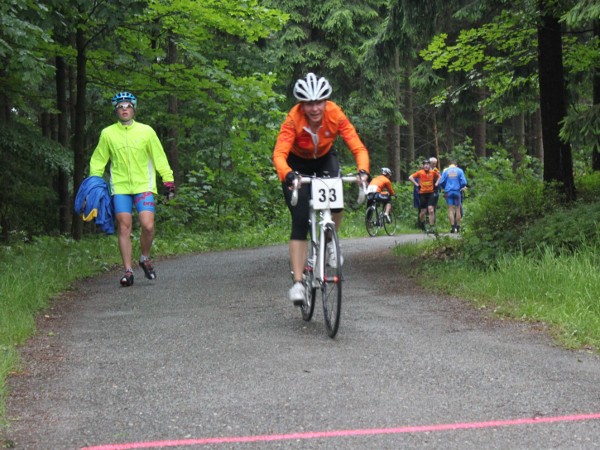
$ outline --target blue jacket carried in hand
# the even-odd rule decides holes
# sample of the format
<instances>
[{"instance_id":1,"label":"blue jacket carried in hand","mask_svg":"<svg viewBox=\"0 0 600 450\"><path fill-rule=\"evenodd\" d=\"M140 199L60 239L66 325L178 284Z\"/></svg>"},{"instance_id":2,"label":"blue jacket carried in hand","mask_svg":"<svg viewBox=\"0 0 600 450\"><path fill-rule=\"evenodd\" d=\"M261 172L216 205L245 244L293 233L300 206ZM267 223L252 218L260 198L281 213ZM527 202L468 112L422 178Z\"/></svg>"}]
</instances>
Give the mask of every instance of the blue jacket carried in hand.
<instances>
[{"instance_id":1,"label":"blue jacket carried in hand","mask_svg":"<svg viewBox=\"0 0 600 450\"><path fill-rule=\"evenodd\" d=\"M77 193L74 204L74 212L82 217L83 221L88 221L95 220L96 225L106 234L114 234L115 229L114 224L114 214L111 196L109 186L103 178L96 176L90 176L83 181Z\"/></svg>"}]
</instances>

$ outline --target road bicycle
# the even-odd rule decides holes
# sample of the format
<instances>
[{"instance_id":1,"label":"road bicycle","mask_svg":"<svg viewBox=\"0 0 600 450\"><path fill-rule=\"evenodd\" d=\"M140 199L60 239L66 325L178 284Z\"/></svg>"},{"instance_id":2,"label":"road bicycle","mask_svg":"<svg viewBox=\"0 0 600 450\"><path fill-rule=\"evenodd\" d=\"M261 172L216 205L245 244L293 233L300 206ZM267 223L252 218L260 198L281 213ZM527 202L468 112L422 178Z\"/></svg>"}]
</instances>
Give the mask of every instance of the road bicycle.
<instances>
[{"instance_id":1,"label":"road bicycle","mask_svg":"<svg viewBox=\"0 0 600 450\"><path fill-rule=\"evenodd\" d=\"M376 236L381 229L383 228L388 236L393 236L397 229L397 220L393 207L389 213L389 219L385 217L385 204L376 198L375 194L368 194L370 198L367 200L372 201L365 211L365 223L368 234L372 237Z\"/></svg>"},{"instance_id":2,"label":"road bicycle","mask_svg":"<svg viewBox=\"0 0 600 450\"><path fill-rule=\"evenodd\" d=\"M305 289L305 297L300 307L303 320L310 321L313 315L317 290L321 295L325 325L328 336L333 339L338 332L341 312L343 278L339 240L331 212L332 209L342 209L344 205L343 194L343 183L358 182L357 177L352 175L332 178L325 178L301 175L300 180L294 181L291 203L294 207L297 203L300 184L310 184L311 194L309 203L310 243L302 279ZM357 203L362 204L365 198L366 187L364 183L359 189ZM331 267L327 263L330 252L334 253L337 262L337 267Z\"/></svg>"}]
</instances>

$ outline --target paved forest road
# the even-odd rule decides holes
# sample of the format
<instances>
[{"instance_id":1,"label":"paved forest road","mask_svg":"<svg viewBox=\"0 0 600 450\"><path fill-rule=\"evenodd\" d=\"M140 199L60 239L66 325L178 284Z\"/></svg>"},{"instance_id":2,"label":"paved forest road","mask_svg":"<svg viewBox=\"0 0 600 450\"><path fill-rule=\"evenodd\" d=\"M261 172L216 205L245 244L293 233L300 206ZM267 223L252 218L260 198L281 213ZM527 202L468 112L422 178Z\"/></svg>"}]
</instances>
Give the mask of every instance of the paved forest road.
<instances>
[{"instance_id":1,"label":"paved forest road","mask_svg":"<svg viewBox=\"0 0 600 450\"><path fill-rule=\"evenodd\" d=\"M379 237L341 241L345 257L344 300L340 332L334 341L326 336L319 302L312 322L306 323L285 296L290 284L286 246L193 255L157 262L158 281L150 283L138 270L133 288L119 288L117 272L85 281L54 308L40 325L40 334L25 348L25 372L9 380L13 393L9 402L10 434L18 449L130 449L134 448L275 449L600 449L600 359L594 354L557 349L539 326L496 320L458 300L423 293L401 274L389 249L399 238Z\"/></svg>"}]
</instances>

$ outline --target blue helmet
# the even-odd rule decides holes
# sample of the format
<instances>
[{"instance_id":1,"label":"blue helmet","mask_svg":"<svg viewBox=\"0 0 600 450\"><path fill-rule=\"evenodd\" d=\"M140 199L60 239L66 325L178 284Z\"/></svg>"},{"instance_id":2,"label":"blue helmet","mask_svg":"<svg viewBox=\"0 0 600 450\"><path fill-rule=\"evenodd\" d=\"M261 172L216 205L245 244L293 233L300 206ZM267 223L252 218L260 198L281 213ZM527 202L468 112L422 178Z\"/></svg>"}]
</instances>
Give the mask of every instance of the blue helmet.
<instances>
[{"instance_id":1,"label":"blue helmet","mask_svg":"<svg viewBox=\"0 0 600 450\"><path fill-rule=\"evenodd\" d=\"M124 91L122 92L118 92L111 100L113 107L116 107L118 103L125 102L131 102L136 109L137 105L137 98L133 94L129 92Z\"/></svg>"}]
</instances>

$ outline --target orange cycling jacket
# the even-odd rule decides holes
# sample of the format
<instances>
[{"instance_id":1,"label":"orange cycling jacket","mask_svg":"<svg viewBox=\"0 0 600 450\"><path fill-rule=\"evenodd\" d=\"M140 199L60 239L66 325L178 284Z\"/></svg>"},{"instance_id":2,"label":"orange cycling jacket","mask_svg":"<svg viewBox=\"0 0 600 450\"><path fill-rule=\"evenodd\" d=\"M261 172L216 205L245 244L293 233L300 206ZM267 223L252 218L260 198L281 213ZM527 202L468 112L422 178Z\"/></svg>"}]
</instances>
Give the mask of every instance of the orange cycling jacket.
<instances>
[{"instance_id":1,"label":"orange cycling jacket","mask_svg":"<svg viewBox=\"0 0 600 450\"><path fill-rule=\"evenodd\" d=\"M273 162L280 180L284 181L287 174L293 170L287 163L287 159L290 153L305 159L315 159L326 155L332 148L336 138L340 135L354 156L359 170L369 171L369 158L368 151L360 139L354 127L339 106L331 101L326 101L322 124L313 141L313 136L309 131L309 123L303 111L300 102L291 109L282 125L272 156Z\"/></svg>"},{"instance_id":2,"label":"orange cycling jacket","mask_svg":"<svg viewBox=\"0 0 600 450\"><path fill-rule=\"evenodd\" d=\"M377 188L376 192L379 193L383 192L387 192L391 195L396 195L393 189L392 184L388 177L384 175L379 175L371 180L369 187L374 186Z\"/></svg>"}]
</instances>

